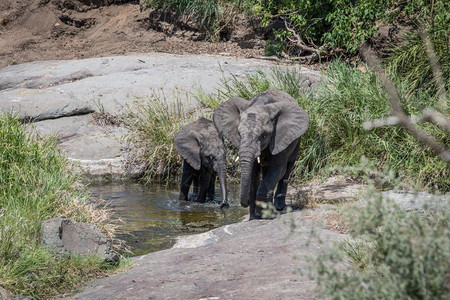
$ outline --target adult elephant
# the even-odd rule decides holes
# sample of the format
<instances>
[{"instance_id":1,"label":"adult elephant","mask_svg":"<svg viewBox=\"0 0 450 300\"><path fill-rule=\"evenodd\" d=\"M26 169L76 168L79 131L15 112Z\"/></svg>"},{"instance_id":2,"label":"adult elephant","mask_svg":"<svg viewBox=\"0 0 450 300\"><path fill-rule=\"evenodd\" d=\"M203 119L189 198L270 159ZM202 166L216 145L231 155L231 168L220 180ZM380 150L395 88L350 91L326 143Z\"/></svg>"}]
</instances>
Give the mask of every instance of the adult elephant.
<instances>
[{"instance_id":1,"label":"adult elephant","mask_svg":"<svg viewBox=\"0 0 450 300\"><path fill-rule=\"evenodd\" d=\"M177 151L184 158L179 200L187 200L201 202L212 201L214 198L214 190L216 178L218 175L221 188L222 197L221 208L228 206L227 196L226 175L226 151L223 141L219 136L219 134L212 121L204 118L201 118L196 121L187 125L177 132L174 139L174 144ZM193 192L189 194L190 185L193 184Z\"/></svg>"},{"instance_id":2,"label":"adult elephant","mask_svg":"<svg viewBox=\"0 0 450 300\"><path fill-rule=\"evenodd\" d=\"M309 125L309 115L299 107L295 99L286 93L272 88L247 100L238 97L234 97L221 104L215 111L213 117L214 122L220 133L229 140L239 151L241 169L240 200L243 207L249 207L250 213L250 219L261 218L262 209L258 202L272 202L277 210L283 210L286 206L285 201L288 179L292 171L299 152L300 138L305 132ZM277 188L274 197L274 190L276 186ZM262 182L260 179L262 172Z\"/></svg>"}]
</instances>

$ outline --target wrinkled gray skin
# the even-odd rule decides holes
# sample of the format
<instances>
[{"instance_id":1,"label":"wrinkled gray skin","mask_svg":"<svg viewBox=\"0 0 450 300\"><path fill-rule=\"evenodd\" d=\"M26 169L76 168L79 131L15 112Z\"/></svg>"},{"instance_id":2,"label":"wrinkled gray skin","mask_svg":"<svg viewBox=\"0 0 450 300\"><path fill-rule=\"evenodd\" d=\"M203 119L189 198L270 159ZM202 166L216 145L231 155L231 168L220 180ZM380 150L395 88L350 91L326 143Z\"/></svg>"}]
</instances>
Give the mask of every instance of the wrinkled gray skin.
<instances>
[{"instance_id":1,"label":"wrinkled gray skin","mask_svg":"<svg viewBox=\"0 0 450 300\"><path fill-rule=\"evenodd\" d=\"M247 101L238 97L234 97L223 103L215 110L213 119L218 130L224 137L230 140L235 147L239 149L239 155L241 167L241 175L240 198L242 207L249 207L251 220L261 218L261 208L257 202L272 202L277 210L281 211L285 209L285 199L288 181L298 155L301 135L305 133L309 125L309 115L299 107L295 99L286 93L271 88L269 90L253 97Z\"/></svg>"},{"instance_id":2,"label":"wrinkled gray skin","mask_svg":"<svg viewBox=\"0 0 450 300\"><path fill-rule=\"evenodd\" d=\"M214 201L214 189L216 177L219 177L222 195L221 208L228 206L226 180L226 153L224 144L219 134L212 121L203 118L189 124L183 128L175 135L174 142L175 147L184 160L179 199L199 202ZM190 185L193 184L193 192L189 194Z\"/></svg>"}]
</instances>

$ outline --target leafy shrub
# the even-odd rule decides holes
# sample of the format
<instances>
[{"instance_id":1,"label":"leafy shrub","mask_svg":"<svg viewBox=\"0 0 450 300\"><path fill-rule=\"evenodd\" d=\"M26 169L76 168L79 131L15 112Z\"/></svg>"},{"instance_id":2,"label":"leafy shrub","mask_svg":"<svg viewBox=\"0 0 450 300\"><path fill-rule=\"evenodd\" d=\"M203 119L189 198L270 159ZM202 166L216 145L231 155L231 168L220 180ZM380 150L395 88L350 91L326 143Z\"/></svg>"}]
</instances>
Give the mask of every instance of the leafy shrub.
<instances>
[{"instance_id":1,"label":"leafy shrub","mask_svg":"<svg viewBox=\"0 0 450 300\"><path fill-rule=\"evenodd\" d=\"M325 295L334 299L445 299L450 292L450 288L448 284L450 277L450 232L449 227L450 211L446 202L432 201L418 210L408 210L380 194L371 194L370 198L361 205L353 204L351 209L346 208L348 217L351 238L341 242L329 253L319 257L315 263L315 269L314 278L318 281L321 292Z\"/></svg>"}]
</instances>

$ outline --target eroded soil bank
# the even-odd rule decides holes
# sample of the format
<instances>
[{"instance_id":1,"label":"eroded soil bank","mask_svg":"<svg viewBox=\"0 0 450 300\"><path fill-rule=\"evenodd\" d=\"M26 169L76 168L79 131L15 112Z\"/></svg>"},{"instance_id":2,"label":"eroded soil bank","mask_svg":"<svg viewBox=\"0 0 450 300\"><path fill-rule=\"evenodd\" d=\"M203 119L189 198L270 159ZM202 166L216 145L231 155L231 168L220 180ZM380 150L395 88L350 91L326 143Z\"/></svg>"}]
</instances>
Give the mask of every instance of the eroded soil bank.
<instances>
[{"instance_id":1,"label":"eroded soil bank","mask_svg":"<svg viewBox=\"0 0 450 300\"><path fill-rule=\"evenodd\" d=\"M255 32L245 18L236 23L236 27L228 40L221 40L214 43L199 39L197 30L190 28L177 28L154 15L151 15L149 10L141 10L139 1L125 0L100 0L96 1L80 0L1 0L0 5L0 67L32 61L41 60L68 59L77 59L136 53L161 52L177 54L219 54L227 56L244 57L259 57L264 55L264 42L261 35Z\"/></svg>"}]
</instances>

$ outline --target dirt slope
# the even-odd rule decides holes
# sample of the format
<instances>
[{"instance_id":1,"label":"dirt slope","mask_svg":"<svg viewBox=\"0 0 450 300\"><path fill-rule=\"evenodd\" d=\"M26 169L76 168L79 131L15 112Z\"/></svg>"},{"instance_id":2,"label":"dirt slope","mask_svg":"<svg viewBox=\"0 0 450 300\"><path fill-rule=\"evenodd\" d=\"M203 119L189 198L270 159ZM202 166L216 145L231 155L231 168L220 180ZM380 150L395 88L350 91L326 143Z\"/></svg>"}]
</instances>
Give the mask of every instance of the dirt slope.
<instances>
[{"instance_id":1,"label":"dirt slope","mask_svg":"<svg viewBox=\"0 0 450 300\"><path fill-rule=\"evenodd\" d=\"M264 54L264 41L249 43L248 33L244 32L240 37L221 42L213 43L198 40L198 34L191 30L163 30L169 26L160 20L154 20L149 11L141 11L138 1L116 0L1 0L0 5L0 67L36 60L69 59L75 59L134 53L163 52L182 54L186 53L199 54L205 53L229 55L241 57L257 57ZM252 31L244 20L240 25L243 30ZM158 26L154 26L156 21Z\"/></svg>"}]
</instances>

